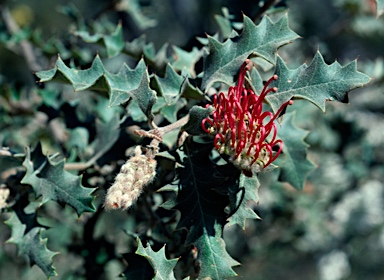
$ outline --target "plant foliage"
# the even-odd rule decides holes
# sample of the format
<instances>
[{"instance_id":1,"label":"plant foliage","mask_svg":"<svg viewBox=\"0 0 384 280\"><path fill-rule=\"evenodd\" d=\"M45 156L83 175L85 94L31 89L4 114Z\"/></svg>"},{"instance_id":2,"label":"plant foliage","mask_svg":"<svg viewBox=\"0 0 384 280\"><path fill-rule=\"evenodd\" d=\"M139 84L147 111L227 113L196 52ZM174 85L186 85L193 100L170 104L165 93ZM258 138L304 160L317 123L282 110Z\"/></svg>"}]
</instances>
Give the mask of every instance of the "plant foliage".
<instances>
[{"instance_id":1,"label":"plant foliage","mask_svg":"<svg viewBox=\"0 0 384 280\"><path fill-rule=\"evenodd\" d=\"M352 0L327 1L316 4L296 1L258 1L240 5L244 14L234 5L221 7L214 1L195 1L170 5L153 1L100 1L107 5L97 9L84 0L57 9L66 21L59 36L46 34L47 26L40 22L42 30L34 29L32 23L37 12L27 4L0 2L0 62L5 74L0 74L0 217L5 222L0 231L4 246L0 251L0 279L9 271L9 279L25 279L24 274L32 273L30 278L113 279L119 275L127 279L207 279L220 280L242 275L247 279L292 279L316 277L320 279L376 279L384 272L377 256L383 253L384 212L383 157L382 123L384 67L382 54L376 53L383 38L383 0L367 1L367 7ZM331 10L340 17L332 22L332 28L321 26L320 9ZM27 261L14 262L13 245ZM131 206L127 211L118 209L121 202ZM371 83L354 96L348 93ZM40 9L53 9L46 0ZM200 16L193 13L195 5L200 5ZM202 31L215 34L196 38ZM88 8L90 13L83 13L82 3ZM30 270L29 266L36 265L40 270ZM275 266L284 267L281 275ZM199 24L206 29L197 31ZM366 253L372 249L378 254Z\"/></svg>"}]
</instances>

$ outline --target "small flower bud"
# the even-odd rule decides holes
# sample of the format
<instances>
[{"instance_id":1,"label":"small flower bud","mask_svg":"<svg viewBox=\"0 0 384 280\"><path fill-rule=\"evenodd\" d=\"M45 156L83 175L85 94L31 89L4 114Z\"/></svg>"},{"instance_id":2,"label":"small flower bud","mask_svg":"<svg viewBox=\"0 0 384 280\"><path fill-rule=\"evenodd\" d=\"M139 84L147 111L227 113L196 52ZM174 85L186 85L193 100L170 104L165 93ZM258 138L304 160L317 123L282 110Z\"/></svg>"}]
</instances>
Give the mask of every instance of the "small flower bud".
<instances>
[{"instance_id":1,"label":"small flower bud","mask_svg":"<svg viewBox=\"0 0 384 280\"><path fill-rule=\"evenodd\" d=\"M156 162L150 155L142 155L141 146L137 146L135 149L135 154L122 166L119 174L115 178L115 182L108 190L105 200L104 208L108 210L117 209L127 210L138 198L143 190L143 187L152 182L156 174Z\"/></svg>"}]
</instances>

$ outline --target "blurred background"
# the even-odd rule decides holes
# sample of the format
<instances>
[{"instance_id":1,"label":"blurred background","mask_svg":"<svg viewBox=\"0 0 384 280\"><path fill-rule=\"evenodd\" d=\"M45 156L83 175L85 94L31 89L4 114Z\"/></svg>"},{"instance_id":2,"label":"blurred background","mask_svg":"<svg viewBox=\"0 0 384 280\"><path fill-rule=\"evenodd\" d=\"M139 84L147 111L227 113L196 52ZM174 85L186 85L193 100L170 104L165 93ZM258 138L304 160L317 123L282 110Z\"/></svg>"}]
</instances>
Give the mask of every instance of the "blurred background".
<instances>
[{"instance_id":1,"label":"blurred background","mask_svg":"<svg viewBox=\"0 0 384 280\"><path fill-rule=\"evenodd\" d=\"M309 157L319 167L309 176L303 191L298 191L287 185L277 183L274 172L261 174L260 202L253 207L262 220L248 222L245 232L234 226L225 229L224 235L229 253L243 265L235 268L242 279L319 279L323 280L358 279L370 280L384 279L384 46L384 16L377 17L375 0L288 0L279 2L274 8L275 14L271 17L278 17L287 10L291 29L303 37L278 51L289 67L294 68L310 60L319 49L329 64L337 60L343 65L358 58L358 69L373 78L368 85L349 94L349 104L327 102L327 114L307 102L295 101L292 110L297 110L296 120L301 127L309 131L306 141L310 146ZM122 23L125 41L131 41L145 34L148 42L153 42L155 51L160 49L166 42L191 52L194 46L202 47L196 38L214 34L220 29L214 15L223 15L222 7L226 7L234 22L242 22L242 13L254 19L261 11L264 1L234 0L161 0L112 1L96 0L58 1L44 0L1 0L0 41L0 130L0 145L18 147L30 145L41 136L42 127L33 129L31 119L14 118L23 107L7 106L10 96L18 102L36 88L36 81L31 72L51 68L59 52L63 59L87 66L100 50L81 41L73 32L88 29L91 21L93 30L106 33L113 31L118 23ZM46 279L36 267L30 268L25 260L17 257L15 246L6 244L0 248L0 279ZM125 213L102 213L96 228L97 235L104 235L108 242L120 245L119 253L128 249L129 238L119 229L105 230L118 223L123 228L130 228L132 221ZM46 235L58 241L47 246L60 252L64 246L71 247L69 239L57 237L63 235L79 236L83 226L75 217L73 210L66 207ZM60 276L51 279L78 279L74 271L81 269L83 260L65 251L54 259ZM118 261L104 262L106 269L100 279L114 279L125 268ZM37 50L37 62L27 61L20 48L23 40L29 40ZM128 56L108 60L110 69L118 69L123 61L134 63ZM3 244L9 238L10 228L0 223L0 240ZM10 26L6 19L9 12L19 29L10 34ZM49 203L48 208L58 212L57 205ZM201 60L196 67L197 74L203 69ZM31 98L27 107L39 102ZM8 217L3 213L0 218L3 223ZM29 132L21 133L28 126ZM117 1L121 5L116 9Z\"/></svg>"}]
</instances>

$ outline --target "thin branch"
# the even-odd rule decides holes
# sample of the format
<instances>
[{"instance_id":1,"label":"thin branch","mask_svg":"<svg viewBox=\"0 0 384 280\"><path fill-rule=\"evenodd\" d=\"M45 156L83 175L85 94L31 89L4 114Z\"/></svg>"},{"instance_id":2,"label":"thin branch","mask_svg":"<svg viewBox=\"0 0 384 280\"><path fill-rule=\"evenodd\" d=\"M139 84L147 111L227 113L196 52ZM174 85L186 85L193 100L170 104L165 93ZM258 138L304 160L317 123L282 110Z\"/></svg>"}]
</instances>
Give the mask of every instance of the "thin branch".
<instances>
[{"instance_id":1,"label":"thin branch","mask_svg":"<svg viewBox=\"0 0 384 280\"><path fill-rule=\"evenodd\" d=\"M152 158L154 157L157 151L159 143L162 141L163 136L167 133L179 128L187 123L189 119L189 115L188 114L174 123L168 125L163 127L155 128L149 131L141 130L135 130L135 133L141 137L153 138L149 146L153 151L152 153L149 153ZM93 157L86 162L74 163L67 163L63 166L65 170L76 170L81 171L86 169L92 166L104 153L101 151L93 156Z\"/></svg>"},{"instance_id":2,"label":"thin branch","mask_svg":"<svg viewBox=\"0 0 384 280\"><path fill-rule=\"evenodd\" d=\"M155 139L161 142L164 135L169 132L179 128L187 123L189 119L189 115L185 116L174 123L168 125L163 127L157 127L149 131L141 130L142 129L133 131L141 137L146 137Z\"/></svg>"}]
</instances>

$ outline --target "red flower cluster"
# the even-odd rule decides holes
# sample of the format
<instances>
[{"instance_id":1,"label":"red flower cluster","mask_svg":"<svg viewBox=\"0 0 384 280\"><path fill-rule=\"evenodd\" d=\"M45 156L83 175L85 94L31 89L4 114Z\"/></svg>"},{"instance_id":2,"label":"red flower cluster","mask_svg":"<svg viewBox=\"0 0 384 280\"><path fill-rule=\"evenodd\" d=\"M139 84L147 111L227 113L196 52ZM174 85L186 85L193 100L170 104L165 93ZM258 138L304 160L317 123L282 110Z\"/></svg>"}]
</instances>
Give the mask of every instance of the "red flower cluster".
<instances>
[{"instance_id":1,"label":"red flower cluster","mask_svg":"<svg viewBox=\"0 0 384 280\"><path fill-rule=\"evenodd\" d=\"M275 114L269 111L263 112L263 101L267 94L271 92L277 92L277 87L268 88L269 84L274 80L279 79L276 74L266 82L260 95L255 94L252 90L244 87L244 81L246 73L252 67L251 62L248 58L245 63L241 66L238 82L235 87L230 87L227 96L223 93L214 96L213 105L215 110L212 114L213 118L205 118L202 122L202 129L208 133L215 135L214 140L214 144L219 153L229 155L232 162L239 168L245 171L253 171L258 172L272 163L279 155L282 152L283 144L282 140L276 139L277 132L277 128L274 122L286 106L294 103L291 100L283 104ZM275 147L277 151L273 151Z\"/></svg>"}]
</instances>

